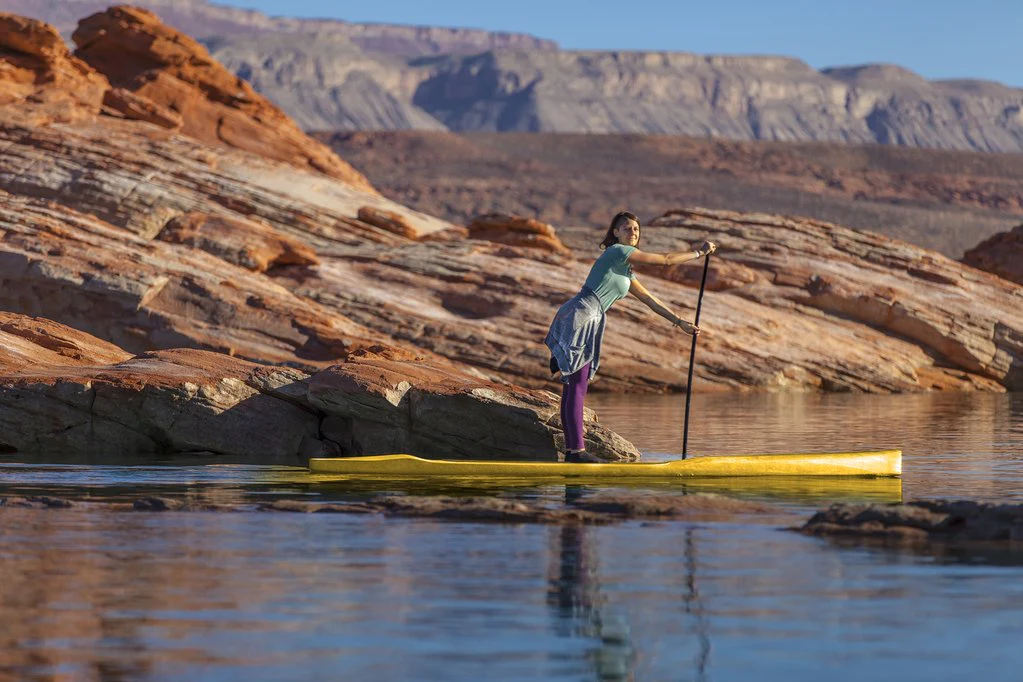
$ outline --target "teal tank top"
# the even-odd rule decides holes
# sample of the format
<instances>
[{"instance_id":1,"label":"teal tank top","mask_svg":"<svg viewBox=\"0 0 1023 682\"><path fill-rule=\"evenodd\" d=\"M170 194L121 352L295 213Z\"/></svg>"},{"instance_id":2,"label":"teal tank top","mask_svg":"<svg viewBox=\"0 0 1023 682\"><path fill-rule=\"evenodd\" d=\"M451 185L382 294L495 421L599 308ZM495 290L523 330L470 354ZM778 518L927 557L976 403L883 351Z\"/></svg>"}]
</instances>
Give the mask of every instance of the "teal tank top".
<instances>
[{"instance_id":1,"label":"teal tank top","mask_svg":"<svg viewBox=\"0 0 1023 682\"><path fill-rule=\"evenodd\" d=\"M623 298L628 294L633 276L632 267L628 262L628 257L637 247L620 244L614 244L606 249L602 255L596 260L585 282L585 286L595 292L599 299L604 313L617 301Z\"/></svg>"}]
</instances>

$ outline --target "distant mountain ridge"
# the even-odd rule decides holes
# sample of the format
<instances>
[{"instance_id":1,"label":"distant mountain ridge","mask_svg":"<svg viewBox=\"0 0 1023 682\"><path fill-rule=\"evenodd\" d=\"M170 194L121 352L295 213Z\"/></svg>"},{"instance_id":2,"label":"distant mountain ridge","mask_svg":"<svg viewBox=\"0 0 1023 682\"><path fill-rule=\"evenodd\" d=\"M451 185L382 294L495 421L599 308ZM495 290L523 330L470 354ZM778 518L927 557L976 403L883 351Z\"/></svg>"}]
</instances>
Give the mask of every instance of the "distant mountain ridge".
<instances>
[{"instance_id":1,"label":"distant mountain ridge","mask_svg":"<svg viewBox=\"0 0 1023 682\"><path fill-rule=\"evenodd\" d=\"M384 53L411 56L457 53L474 53L490 49L511 47L538 50L557 50L556 42L519 33L487 31L479 29L417 26L379 23L356 23L333 19L308 19L270 16L258 11L211 3L206 0L134 0L122 3L110 0L0 0L0 11L41 19L53 25L65 35L70 35L80 19L116 4L128 4L153 10L169 25L202 41L215 36L275 33L291 34L328 33L344 36L363 48Z\"/></svg>"},{"instance_id":2,"label":"distant mountain ridge","mask_svg":"<svg viewBox=\"0 0 1023 682\"><path fill-rule=\"evenodd\" d=\"M777 56L725 56L654 52L564 51L553 42L525 35L477 30L352 23L342 21L272 18L254 11L212 5L202 0L141 0L137 4L153 9L169 23L204 40L214 57L278 105L307 130L428 130L670 134L738 140L810 141L890 144L914 147L1002 152L1023 152L1023 90L981 80L930 81L899 66L878 64L817 70L797 59ZM0 9L42 18L67 31L78 19L106 5L102 0L0 0Z\"/></svg>"}]
</instances>

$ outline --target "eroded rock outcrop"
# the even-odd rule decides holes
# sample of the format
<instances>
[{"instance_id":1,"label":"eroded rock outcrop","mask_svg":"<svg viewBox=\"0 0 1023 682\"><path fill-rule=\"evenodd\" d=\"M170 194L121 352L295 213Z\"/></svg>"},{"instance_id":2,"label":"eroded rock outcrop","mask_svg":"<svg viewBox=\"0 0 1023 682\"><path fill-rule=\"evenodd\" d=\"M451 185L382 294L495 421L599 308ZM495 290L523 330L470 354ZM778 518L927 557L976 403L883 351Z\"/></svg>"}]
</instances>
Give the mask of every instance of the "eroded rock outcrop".
<instances>
[{"instance_id":1,"label":"eroded rock outcrop","mask_svg":"<svg viewBox=\"0 0 1023 682\"><path fill-rule=\"evenodd\" d=\"M176 349L130 355L102 341L44 319L0 313L0 435L0 451L71 457L97 455L126 458L150 455L203 455L253 463L304 464L309 457L403 452L428 456L555 460L563 439L557 418L558 400L552 393L523 390L482 381L450 365L381 345L312 376L292 368L262 365L207 351ZM628 460L640 456L631 444L594 423L590 412L588 438L593 449L609 459Z\"/></svg>"},{"instance_id":2,"label":"eroded rock outcrop","mask_svg":"<svg viewBox=\"0 0 1023 682\"><path fill-rule=\"evenodd\" d=\"M107 79L81 60L72 56L57 30L43 22L10 14L0 14L0 111L5 119L40 124L56 121L72 121L96 115L102 107L105 93L111 88Z\"/></svg>"},{"instance_id":3,"label":"eroded rock outcrop","mask_svg":"<svg viewBox=\"0 0 1023 682\"><path fill-rule=\"evenodd\" d=\"M904 504L880 505L837 504L816 514L800 528L801 532L812 535L839 537L856 537L915 543L932 540L947 541L1017 542L1023 540L1023 504L996 504L973 501L914 501Z\"/></svg>"},{"instance_id":4,"label":"eroded rock outcrop","mask_svg":"<svg viewBox=\"0 0 1023 682\"><path fill-rule=\"evenodd\" d=\"M284 113L255 91L247 82L223 68L197 41L165 25L151 11L127 6L117 6L83 19L72 37L78 47L75 55L106 76L115 87L126 89L171 110L182 118L182 133L207 143L222 144L321 172L367 191L374 191L368 180L323 145L306 136Z\"/></svg>"},{"instance_id":5,"label":"eroded rock outcrop","mask_svg":"<svg viewBox=\"0 0 1023 682\"><path fill-rule=\"evenodd\" d=\"M966 264L992 273L1006 279L1023 285L1023 224L1010 231L997 234L979 244L965 253L962 260Z\"/></svg>"},{"instance_id":6,"label":"eroded rock outcrop","mask_svg":"<svg viewBox=\"0 0 1023 682\"><path fill-rule=\"evenodd\" d=\"M826 223L762 215L694 209L669 213L650 222L644 236L657 249L676 244L679 238L693 245L710 238L723 246L710 265L716 281L732 295L776 309L815 311L838 319L855 321L896 338L910 340L936 361L930 366L912 370L909 376L925 385L959 384L963 371L978 377L977 386L991 379L1013 390L1023 386L1023 287L972 270L949 258L872 233L851 230ZM678 266L649 273L697 285L695 272L681 277ZM878 351L878 362L896 363L895 356Z\"/></svg>"},{"instance_id":7,"label":"eroded rock outcrop","mask_svg":"<svg viewBox=\"0 0 1023 682\"><path fill-rule=\"evenodd\" d=\"M308 382L308 402L331 416L322 426L322 434L350 454L370 454L376 452L416 452L439 457L468 457L485 455L489 459L539 459L564 447L558 397L546 391L539 392L474 380L457 368L426 362L409 353L382 347L352 354L347 361L317 373ZM586 409L584 418L588 451L609 460L636 460L640 454L626 441L596 422L595 413ZM486 418L488 410L500 409L501 419Z\"/></svg>"},{"instance_id":8,"label":"eroded rock outcrop","mask_svg":"<svg viewBox=\"0 0 1023 682\"><path fill-rule=\"evenodd\" d=\"M561 242L552 226L534 219L518 216L491 213L477 216L467 225L469 238L489 241L545 251L564 256L570 255L571 251Z\"/></svg>"},{"instance_id":9,"label":"eroded rock outcrop","mask_svg":"<svg viewBox=\"0 0 1023 682\"><path fill-rule=\"evenodd\" d=\"M235 266L200 249L149 240L90 216L41 200L0 193L0 308L52 319L106 339L134 353L160 348L197 347L261 361L285 363L311 368L327 365L357 348L377 344L376 334L341 315L297 296L270 280L244 267ZM231 242L217 244L227 252Z\"/></svg>"},{"instance_id":10,"label":"eroded rock outcrop","mask_svg":"<svg viewBox=\"0 0 1023 682\"><path fill-rule=\"evenodd\" d=\"M189 212L170 220L156 237L165 242L186 245L204 250L226 261L257 272L265 272L273 268L288 265L304 266L317 264L318 260L313 249L299 240L280 233L264 223L244 219L221 216L213 216L198 212Z\"/></svg>"}]
</instances>

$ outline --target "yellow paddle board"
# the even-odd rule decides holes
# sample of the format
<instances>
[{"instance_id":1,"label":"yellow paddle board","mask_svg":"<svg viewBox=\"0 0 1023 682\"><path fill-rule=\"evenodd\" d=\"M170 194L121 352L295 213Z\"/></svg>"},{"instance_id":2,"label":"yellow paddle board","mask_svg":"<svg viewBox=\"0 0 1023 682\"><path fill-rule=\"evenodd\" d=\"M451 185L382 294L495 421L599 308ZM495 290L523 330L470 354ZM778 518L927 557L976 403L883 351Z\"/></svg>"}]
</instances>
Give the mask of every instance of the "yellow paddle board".
<instances>
[{"instance_id":1,"label":"yellow paddle board","mask_svg":"<svg viewBox=\"0 0 1023 682\"><path fill-rule=\"evenodd\" d=\"M315 473L353 475L402 476L506 477L574 477L607 479L626 478L692 478L790 476L836 476L891 477L901 475L901 450L884 450L878 451L839 453L784 454L697 457L681 460L646 463L578 463L426 459L404 454L340 458L313 458L308 467Z\"/></svg>"}]
</instances>

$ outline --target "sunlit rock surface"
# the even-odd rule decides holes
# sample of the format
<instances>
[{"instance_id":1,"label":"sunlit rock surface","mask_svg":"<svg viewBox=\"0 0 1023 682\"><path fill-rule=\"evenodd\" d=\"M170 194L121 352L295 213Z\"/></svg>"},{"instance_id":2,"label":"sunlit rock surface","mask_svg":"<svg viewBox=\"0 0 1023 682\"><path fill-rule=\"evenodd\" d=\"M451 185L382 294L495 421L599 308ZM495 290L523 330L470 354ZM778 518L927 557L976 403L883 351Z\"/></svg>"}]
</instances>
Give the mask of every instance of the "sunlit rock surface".
<instances>
[{"instance_id":1,"label":"sunlit rock surface","mask_svg":"<svg viewBox=\"0 0 1023 682\"><path fill-rule=\"evenodd\" d=\"M184 123L182 132L201 141L243 149L269 158L282 160L297 166L311 168L365 190L372 191L369 182L322 144L306 136L286 114L253 90L247 82L228 71L211 57L203 46L193 39L163 24L155 14L140 8L117 6L83 19L73 36L77 56L108 77L113 85L136 93L181 115Z\"/></svg>"},{"instance_id":2,"label":"sunlit rock surface","mask_svg":"<svg viewBox=\"0 0 1023 682\"><path fill-rule=\"evenodd\" d=\"M252 363L222 354L182 349L150 352L134 356L76 330L42 319L0 312L0 452L80 457L203 456L211 460L304 465L309 457L375 454L398 452L437 457L555 461L563 443L557 395L485 382L451 365L382 346L351 355L348 360L313 375L291 368ZM633 446L595 422L589 411L587 440L591 450L610 460L635 460L640 455Z\"/></svg>"}]
</instances>

